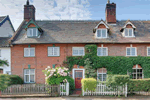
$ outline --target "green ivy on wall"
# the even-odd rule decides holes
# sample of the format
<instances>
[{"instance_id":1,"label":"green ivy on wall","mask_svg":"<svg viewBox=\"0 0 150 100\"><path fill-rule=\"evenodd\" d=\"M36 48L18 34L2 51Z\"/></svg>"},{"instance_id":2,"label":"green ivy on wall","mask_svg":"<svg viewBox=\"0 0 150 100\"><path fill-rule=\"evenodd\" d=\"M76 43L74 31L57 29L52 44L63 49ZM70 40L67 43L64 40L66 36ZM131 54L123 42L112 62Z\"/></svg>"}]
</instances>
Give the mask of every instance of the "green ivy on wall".
<instances>
[{"instance_id":1,"label":"green ivy on wall","mask_svg":"<svg viewBox=\"0 0 150 100\"><path fill-rule=\"evenodd\" d=\"M85 56L75 57L71 56L67 57L67 62L63 62L66 63L70 71L72 69L74 64L76 64L80 66L85 66L84 62L88 57L89 59L92 63L91 64L93 69L95 69L105 67L107 69L107 73L112 74L116 74L125 75L127 74L127 70L131 75L132 71L132 67L137 64L138 64L142 67L144 75L144 78L150 78L150 57L146 57L140 56L132 57L116 56L101 56L103 57L97 56L97 45L93 44L90 44L85 46Z\"/></svg>"}]
</instances>

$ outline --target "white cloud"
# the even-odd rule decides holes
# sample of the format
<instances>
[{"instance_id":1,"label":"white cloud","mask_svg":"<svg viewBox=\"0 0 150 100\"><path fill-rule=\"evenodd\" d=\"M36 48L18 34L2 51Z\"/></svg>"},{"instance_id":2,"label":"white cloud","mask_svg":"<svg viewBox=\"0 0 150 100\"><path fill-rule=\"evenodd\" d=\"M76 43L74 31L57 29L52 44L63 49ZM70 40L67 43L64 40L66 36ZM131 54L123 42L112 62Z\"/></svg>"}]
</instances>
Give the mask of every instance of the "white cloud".
<instances>
[{"instance_id":1,"label":"white cloud","mask_svg":"<svg viewBox=\"0 0 150 100\"><path fill-rule=\"evenodd\" d=\"M30 4L34 5L36 9L36 19L49 20L49 19L54 20L52 19L63 20L79 20L84 19L82 20L90 19L90 15L91 15L89 10L88 9L89 5L90 5L88 0L30 0ZM23 17L24 7L25 3L26 5L26 0L0 0L0 16L2 16L9 15L12 22L14 26L15 30L17 29L23 20L24 16Z\"/></svg>"}]
</instances>

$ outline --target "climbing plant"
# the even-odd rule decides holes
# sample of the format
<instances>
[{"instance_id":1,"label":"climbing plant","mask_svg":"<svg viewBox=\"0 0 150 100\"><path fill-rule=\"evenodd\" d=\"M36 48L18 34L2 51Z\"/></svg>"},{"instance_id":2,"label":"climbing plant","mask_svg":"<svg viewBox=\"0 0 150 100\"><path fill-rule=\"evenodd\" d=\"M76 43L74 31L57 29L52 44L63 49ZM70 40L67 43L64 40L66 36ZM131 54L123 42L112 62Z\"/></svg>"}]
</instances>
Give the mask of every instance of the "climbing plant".
<instances>
[{"instance_id":1,"label":"climbing plant","mask_svg":"<svg viewBox=\"0 0 150 100\"><path fill-rule=\"evenodd\" d=\"M7 65L8 67L8 63L7 60L1 60L0 58L0 66Z\"/></svg>"},{"instance_id":2,"label":"climbing plant","mask_svg":"<svg viewBox=\"0 0 150 100\"><path fill-rule=\"evenodd\" d=\"M144 77L145 78L150 78L150 57L146 57L140 56L133 57L117 56L97 56L97 45L93 44L90 44L85 46L85 56L76 57L72 56L67 57L67 61L63 63L67 64L68 67L71 72L71 68L72 69L74 64L76 64L80 66L84 66L85 68L86 64L84 62L88 57L91 63L90 62L90 66L94 69L105 67L107 69L107 73L113 74L126 75L128 71L131 75L132 71L132 67L137 64L141 65L142 69L143 69Z\"/></svg>"}]
</instances>

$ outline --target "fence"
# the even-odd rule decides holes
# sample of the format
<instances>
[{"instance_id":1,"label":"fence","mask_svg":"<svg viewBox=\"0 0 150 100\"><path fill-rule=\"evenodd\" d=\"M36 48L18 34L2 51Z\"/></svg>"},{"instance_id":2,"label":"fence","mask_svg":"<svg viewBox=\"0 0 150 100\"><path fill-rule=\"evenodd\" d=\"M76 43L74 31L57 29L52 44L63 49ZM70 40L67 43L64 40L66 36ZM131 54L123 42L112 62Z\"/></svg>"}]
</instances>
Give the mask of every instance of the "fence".
<instances>
[{"instance_id":1,"label":"fence","mask_svg":"<svg viewBox=\"0 0 150 100\"><path fill-rule=\"evenodd\" d=\"M69 94L69 83L68 82L66 83L60 83L60 95L64 96L64 95L68 96Z\"/></svg>"},{"instance_id":2,"label":"fence","mask_svg":"<svg viewBox=\"0 0 150 100\"><path fill-rule=\"evenodd\" d=\"M106 84L104 84L98 83L96 88L95 91L87 91L89 90L84 91L82 87L83 96L86 95L119 95L117 94L121 95L125 95L126 98L127 96L127 84L124 86L118 86L115 88L109 87L111 86L106 86Z\"/></svg>"},{"instance_id":3,"label":"fence","mask_svg":"<svg viewBox=\"0 0 150 100\"><path fill-rule=\"evenodd\" d=\"M41 94L45 95L43 94L47 95L52 96L69 95L69 83L62 83L59 85L54 85L38 84L30 84L16 85L12 85L5 89L6 90L1 91L1 95L21 95L36 94ZM63 91L60 90L62 89Z\"/></svg>"}]
</instances>

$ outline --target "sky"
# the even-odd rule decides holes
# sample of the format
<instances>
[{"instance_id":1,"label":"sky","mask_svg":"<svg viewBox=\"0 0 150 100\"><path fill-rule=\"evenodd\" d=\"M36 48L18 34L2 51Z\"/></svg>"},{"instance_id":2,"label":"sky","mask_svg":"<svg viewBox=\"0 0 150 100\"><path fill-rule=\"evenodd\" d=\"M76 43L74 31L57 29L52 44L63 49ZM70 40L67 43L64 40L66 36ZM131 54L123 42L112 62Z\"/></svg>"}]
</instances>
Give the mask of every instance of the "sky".
<instances>
[{"instance_id":1,"label":"sky","mask_svg":"<svg viewBox=\"0 0 150 100\"><path fill-rule=\"evenodd\" d=\"M108 0L29 0L31 5L34 5L36 9L36 20L80 20L101 20L101 19L105 20L105 9L107 1ZM117 8L116 11L116 16L117 20L129 20L127 19L134 20L150 20L150 0L110 0L111 4L112 2L116 3ZM25 5L27 0L0 0L0 16L4 16L9 15L10 19L16 31L17 29L23 20L24 16L23 17L24 9L24 5Z\"/></svg>"}]
</instances>

